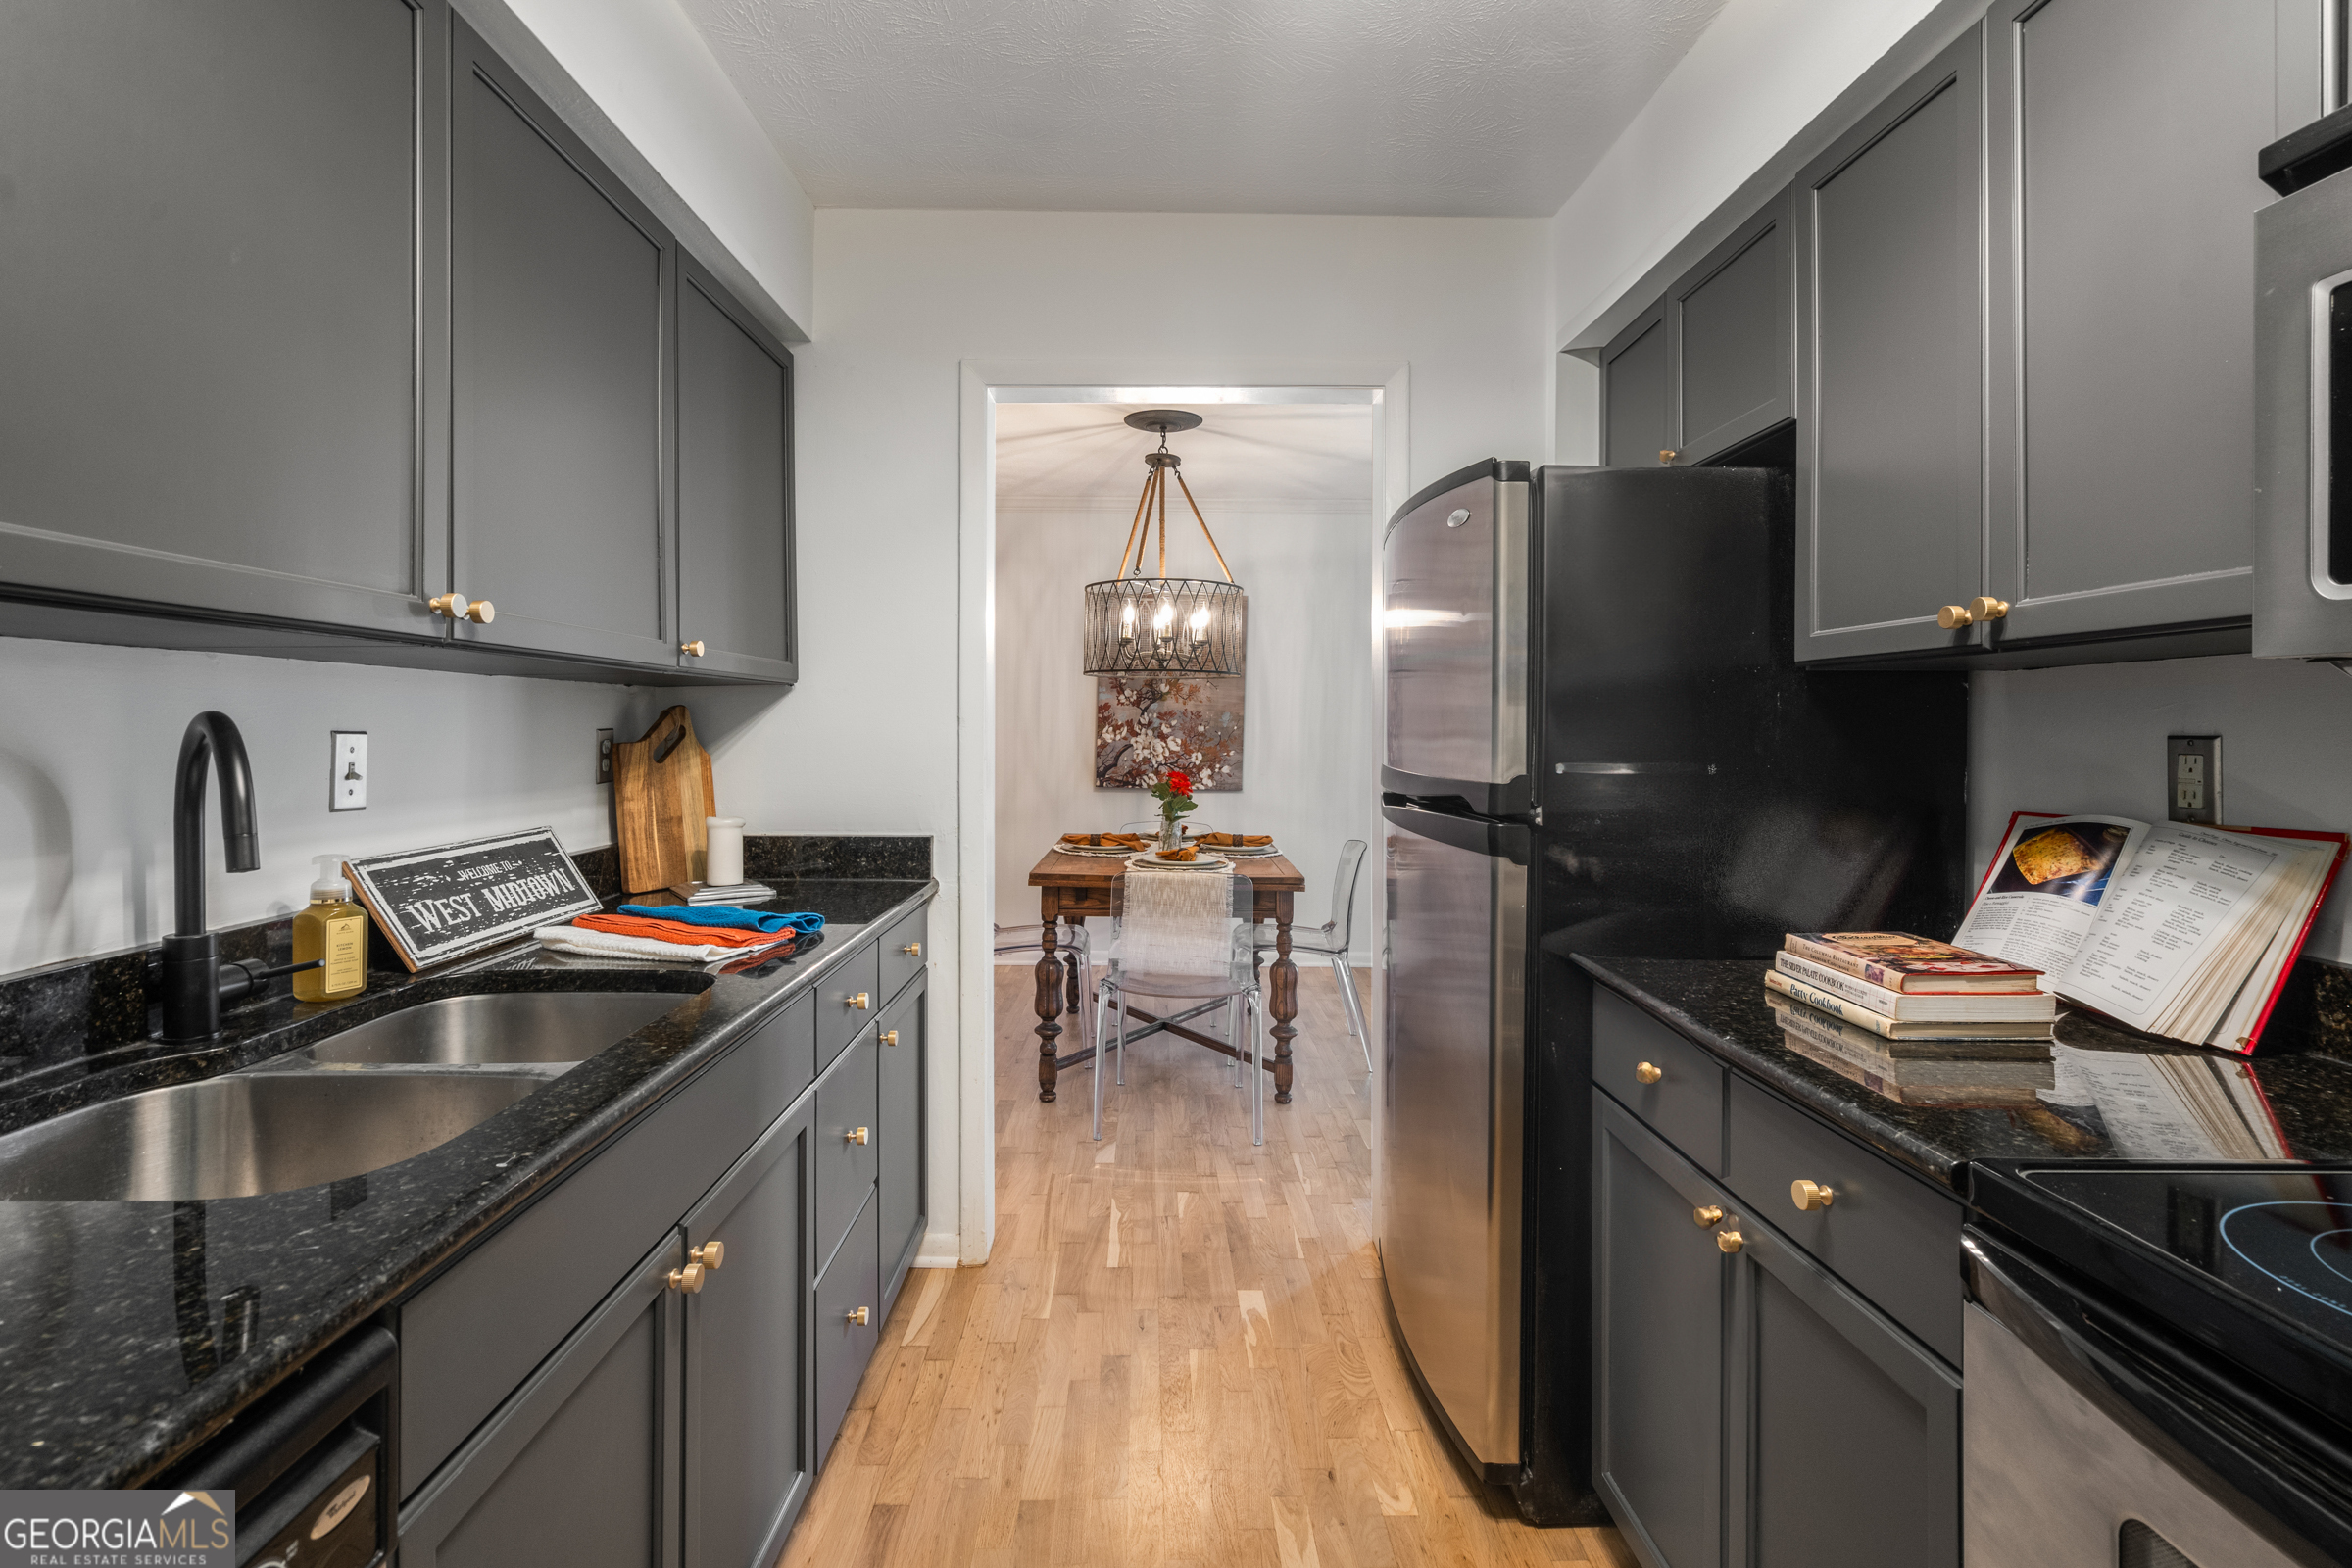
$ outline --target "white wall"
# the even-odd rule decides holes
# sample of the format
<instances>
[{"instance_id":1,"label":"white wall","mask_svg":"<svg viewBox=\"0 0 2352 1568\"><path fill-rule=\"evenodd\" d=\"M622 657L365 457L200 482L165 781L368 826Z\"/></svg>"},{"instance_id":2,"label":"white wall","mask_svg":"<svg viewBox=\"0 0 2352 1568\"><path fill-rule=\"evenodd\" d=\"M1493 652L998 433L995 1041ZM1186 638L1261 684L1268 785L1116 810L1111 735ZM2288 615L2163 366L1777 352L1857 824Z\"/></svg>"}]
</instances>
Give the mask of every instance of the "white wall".
<instances>
[{"instance_id":1,"label":"white wall","mask_svg":"<svg viewBox=\"0 0 2352 1568\"><path fill-rule=\"evenodd\" d=\"M2009 813L2020 809L2109 812L2157 822L2165 818L2165 738L2171 734L2220 734L2223 744L2223 810L2234 825L2352 830L2352 679L2331 665L2232 657L1983 673L1973 675L1968 838L1974 882L1997 852ZM2345 926L2345 895L2340 882L2305 947L2309 956L2352 962L2352 935Z\"/></svg>"},{"instance_id":2,"label":"white wall","mask_svg":"<svg viewBox=\"0 0 2352 1568\"><path fill-rule=\"evenodd\" d=\"M1367 833L1368 807L1378 794L1378 693L1364 609L1372 590L1374 539L1368 504L1221 511L1204 502L1228 562L1250 596L1243 790L1200 794L1194 821L1221 830L1271 834L1307 878L1298 916L1309 924L1322 920L1341 843ZM1132 519L1133 504L1115 503L1082 510L999 507L997 548L998 639L996 919L1007 925L1037 921L1037 896L1022 879L1058 832L1103 830L1157 813L1148 791L1096 789L1092 782L1096 679L1081 672L1084 584L1109 574L1112 556ZM1367 895L1358 889L1355 962L1368 965ZM1214 568L1203 561L1171 561L1171 571Z\"/></svg>"},{"instance_id":3,"label":"white wall","mask_svg":"<svg viewBox=\"0 0 2352 1568\"><path fill-rule=\"evenodd\" d=\"M0 639L0 973L153 942L172 928L172 808L174 766L185 722L202 709L219 709L237 722L254 767L263 866L232 877L222 869L217 783L207 786L208 918L216 928L284 913L306 901L313 855L407 849L487 832L549 825L574 851L612 843L608 788L593 784L595 730L610 726L633 736L662 705L659 693L605 685L366 667L238 656ZM330 730L368 730L372 776L366 811L327 812Z\"/></svg>"},{"instance_id":4,"label":"white wall","mask_svg":"<svg viewBox=\"0 0 2352 1568\"><path fill-rule=\"evenodd\" d=\"M811 318L813 210L801 186L677 0L504 0L507 5L791 318L805 329Z\"/></svg>"}]
</instances>

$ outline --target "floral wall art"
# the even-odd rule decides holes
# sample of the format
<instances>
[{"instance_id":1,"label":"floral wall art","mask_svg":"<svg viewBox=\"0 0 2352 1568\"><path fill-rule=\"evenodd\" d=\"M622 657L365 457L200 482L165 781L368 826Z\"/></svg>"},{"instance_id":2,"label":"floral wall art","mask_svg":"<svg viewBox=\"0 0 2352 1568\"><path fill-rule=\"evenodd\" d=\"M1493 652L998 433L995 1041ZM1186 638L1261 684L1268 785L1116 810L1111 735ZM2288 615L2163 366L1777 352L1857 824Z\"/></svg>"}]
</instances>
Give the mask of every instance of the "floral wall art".
<instances>
[{"instance_id":1,"label":"floral wall art","mask_svg":"<svg viewBox=\"0 0 2352 1568\"><path fill-rule=\"evenodd\" d=\"M1144 789L1156 776L1174 767L1190 774L1196 793L1239 791L1243 780L1245 676L1212 677L1102 676L1097 679L1095 733L1095 782L1098 789Z\"/></svg>"}]
</instances>

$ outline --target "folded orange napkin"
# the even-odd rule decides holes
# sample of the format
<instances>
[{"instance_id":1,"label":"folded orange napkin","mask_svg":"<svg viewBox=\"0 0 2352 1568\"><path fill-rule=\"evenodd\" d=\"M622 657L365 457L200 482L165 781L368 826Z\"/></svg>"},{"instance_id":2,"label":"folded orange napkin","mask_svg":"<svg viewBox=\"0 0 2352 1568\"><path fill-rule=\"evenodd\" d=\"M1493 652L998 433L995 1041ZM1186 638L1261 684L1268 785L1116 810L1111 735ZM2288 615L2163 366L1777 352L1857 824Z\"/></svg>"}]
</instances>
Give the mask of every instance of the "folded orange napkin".
<instances>
[{"instance_id":1,"label":"folded orange napkin","mask_svg":"<svg viewBox=\"0 0 2352 1568\"><path fill-rule=\"evenodd\" d=\"M1118 833L1069 833L1061 835L1060 843L1083 847L1115 847L1137 850L1146 847L1147 841L1142 835Z\"/></svg>"},{"instance_id":2,"label":"folded orange napkin","mask_svg":"<svg viewBox=\"0 0 2352 1568\"><path fill-rule=\"evenodd\" d=\"M1191 862L1197 859L1198 852L1196 847L1191 844L1175 850L1157 850L1153 852L1157 858L1168 861Z\"/></svg>"},{"instance_id":3,"label":"folded orange napkin","mask_svg":"<svg viewBox=\"0 0 2352 1568\"><path fill-rule=\"evenodd\" d=\"M1270 846L1273 842L1271 835L1250 835L1215 832L1200 835L1199 842L1213 847L1253 847Z\"/></svg>"},{"instance_id":4,"label":"folded orange napkin","mask_svg":"<svg viewBox=\"0 0 2352 1568\"><path fill-rule=\"evenodd\" d=\"M577 917L571 924L585 929L699 947L755 948L770 946L791 936L748 930L703 926L681 921L598 911Z\"/></svg>"}]
</instances>

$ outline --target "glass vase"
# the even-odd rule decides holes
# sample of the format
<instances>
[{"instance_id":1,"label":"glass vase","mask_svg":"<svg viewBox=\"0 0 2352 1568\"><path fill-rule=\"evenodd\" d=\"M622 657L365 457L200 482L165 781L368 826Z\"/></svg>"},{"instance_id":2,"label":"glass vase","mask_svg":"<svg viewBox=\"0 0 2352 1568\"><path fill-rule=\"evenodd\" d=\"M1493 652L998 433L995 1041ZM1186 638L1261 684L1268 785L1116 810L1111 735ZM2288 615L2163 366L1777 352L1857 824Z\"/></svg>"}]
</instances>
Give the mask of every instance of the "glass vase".
<instances>
[{"instance_id":1,"label":"glass vase","mask_svg":"<svg viewBox=\"0 0 2352 1568\"><path fill-rule=\"evenodd\" d=\"M1182 829L1179 818L1163 818L1157 846L1162 851L1173 851L1182 848Z\"/></svg>"}]
</instances>

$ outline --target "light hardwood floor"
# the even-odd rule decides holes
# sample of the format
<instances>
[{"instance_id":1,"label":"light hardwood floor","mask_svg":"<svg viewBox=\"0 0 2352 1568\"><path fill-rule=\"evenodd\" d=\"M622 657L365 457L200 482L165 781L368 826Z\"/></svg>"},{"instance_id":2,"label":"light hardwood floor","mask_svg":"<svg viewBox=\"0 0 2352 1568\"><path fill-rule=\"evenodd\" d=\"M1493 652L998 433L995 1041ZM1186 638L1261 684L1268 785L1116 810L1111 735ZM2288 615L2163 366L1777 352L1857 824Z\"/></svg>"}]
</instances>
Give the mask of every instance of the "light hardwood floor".
<instances>
[{"instance_id":1,"label":"light hardwood floor","mask_svg":"<svg viewBox=\"0 0 2352 1568\"><path fill-rule=\"evenodd\" d=\"M1213 1054L1162 1036L1132 1049L1126 1087L1106 1087L1104 1141L1091 1141L1087 1069L1065 1075L1057 1104L1036 1101L1029 969L997 968L998 1236L986 1267L916 1272L906 1283L831 1456L781 1560L786 1568L912 1565L1351 1568L1355 1565L1587 1563L1634 1568L1614 1530L1532 1530L1465 1474L1422 1408L1389 1335L1369 1232L1371 1089L1328 970L1302 972L1297 1095L1288 1107L1267 1102L1265 1146L1251 1147L1246 1099Z\"/></svg>"}]
</instances>

